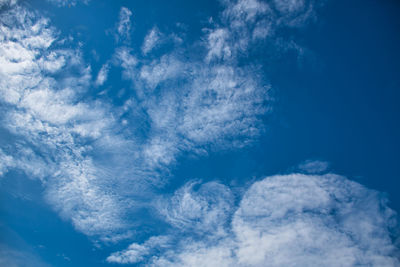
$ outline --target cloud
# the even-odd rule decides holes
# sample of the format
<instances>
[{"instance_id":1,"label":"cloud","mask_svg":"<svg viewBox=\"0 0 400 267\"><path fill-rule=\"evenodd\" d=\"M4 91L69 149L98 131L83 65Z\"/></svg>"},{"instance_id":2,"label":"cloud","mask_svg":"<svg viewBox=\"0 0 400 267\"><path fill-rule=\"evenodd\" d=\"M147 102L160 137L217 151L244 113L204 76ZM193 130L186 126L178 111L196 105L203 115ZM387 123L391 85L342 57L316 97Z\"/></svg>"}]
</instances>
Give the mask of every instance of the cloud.
<instances>
[{"instance_id":1,"label":"cloud","mask_svg":"<svg viewBox=\"0 0 400 267\"><path fill-rule=\"evenodd\" d=\"M14 267L25 266L29 267L30 266L44 267L48 267L51 266L47 264L42 261L38 256L33 253L29 251L23 251L11 248L6 245L2 244L0 244L0 265L3 266Z\"/></svg>"},{"instance_id":2,"label":"cloud","mask_svg":"<svg viewBox=\"0 0 400 267\"><path fill-rule=\"evenodd\" d=\"M4 6L11 6L15 5L18 1L19 0L0 0L0 8Z\"/></svg>"},{"instance_id":3,"label":"cloud","mask_svg":"<svg viewBox=\"0 0 400 267\"><path fill-rule=\"evenodd\" d=\"M238 262L255 266L261 265L267 260L271 266L317 265L340 266L370 265L375 266L395 266L398 261L395 257L396 248L392 243L390 237L390 230L394 226L394 212L387 207L386 202L379 194L341 176L331 174L316 176L293 174L293 175L269 177L251 186L244 196L234 217L232 226L237 238L241 243L236 253Z\"/></svg>"},{"instance_id":4,"label":"cloud","mask_svg":"<svg viewBox=\"0 0 400 267\"><path fill-rule=\"evenodd\" d=\"M0 232L1 236L0 241L0 266L14 267L18 267L22 266L31 267L37 266L38 267L49 267L50 265L43 261L33 247L29 244L17 233L10 229L2 223L0 223Z\"/></svg>"},{"instance_id":5,"label":"cloud","mask_svg":"<svg viewBox=\"0 0 400 267\"><path fill-rule=\"evenodd\" d=\"M182 151L202 155L214 150L244 147L254 142L264 130L263 120L270 110L269 84L257 65L239 65L238 60L245 57L253 49L252 45L262 41L271 40L275 43L278 38L275 33L282 27L292 27L289 22L283 22L290 13L291 18L305 17L310 7L314 5L310 2L300 2L283 13L278 11L277 4L283 10L283 5L296 4L292 3L265 2L256 0L240 0L238 1L222 1L223 10L215 22L211 22L209 28L203 29L204 34L198 42L190 44L186 43L163 49L164 53L151 60L151 52L155 45L162 45L159 41L163 34L154 26L147 34L142 45L142 55L138 54L132 49L126 46L118 47L113 58L114 65L122 67L123 78L130 80L135 91L135 97L129 100L137 105L131 110L130 118L126 120L129 125L131 121L146 121L146 129L143 140L143 161L151 168L168 168ZM196 52L201 57L188 57L186 51ZM130 113L131 107L127 107L126 114Z\"/></svg>"},{"instance_id":6,"label":"cloud","mask_svg":"<svg viewBox=\"0 0 400 267\"><path fill-rule=\"evenodd\" d=\"M159 249L165 248L171 246L170 242L170 238L167 236L155 236L146 241L142 244L132 243L127 249L120 252L114 253L107 258L107 262L124 264L127 263L138 263L144 260L144 258Z\"/></svg>"},{"instance_id":7,"label":"cloud","mask_svg":"<svg viewBox=\"0 0 400 267\"><path fill-rule=\"evenodd\" d=\"M315 19L315 7L324 4L325 1L298 0L273 0L274 7L278 13L280 17L279 24L291 27L298 27L302 26L309 21Z\"/></svg>"},{"instance_id":8,"label":"cloud","mask_svg":"<svg viewBox=\"0 0 400 267\"><path fill-rule=\"evenodd\" d=\"M329 163L325 161L315 160L307 160L302 163L298 165L299 170L304 171L304 172L314 174L326 172L326 171L329 167Z\"/></svg>"},{"instance_id":9,"label":"cloud","mask_svg":"<svg viewBox=\"0 0 400 267\"><path fill-rule=\"evenodd\" d=\"M223 216L218 217L221 225L227 223L226 234L216 239L212 238L220 232L214 228L206 233L210 236L197 239L184 235L172 234L171 238L177 237L177 245L165 249L148 259L147 265L162 266L320 266L399 266L399 249L394 243L392 234L398 228L395 212L388 207L386 199L380 194L346 178L335 174L315 175L292 174L268 177L251 185L242 198L230 220ZM209 191L200 193L180 189L172 199L176 210L199 211L195 213L180 212L179 221L188 221L187 225L178 223L177 227L192 228L191 220L203 212L198 207L197 194L209 195ZM206 204L201 205L205 207L219 201L224 202L225 194L217 194L218 201L205 198ZM119 254L113 253L113 262L118 262L118 257L123 257L125 264L130 262L126 256L127 250ZM205 209L204 212L215 213L213 209ZM200 218L205 219L208 215L202 214ZM181 200L176 202L176 196Z\"/></svg>"},{"instance_id":10,"label":"cloud","mask_svg":"<svg viewBox=\"0 0 400 267\"><path fill-rule=\"evenodd\" d=\"M125 7L121 8L116 30L117 47L113 56L100 70L94 84L100 86L106 81L109 68L119 66L122 70L122 78L130 80L133 91L120 107L102 100L87 97L93 82L91 67L85 62L79 48L73 49L64 47L50 21L39 14L19 6L2 10L0 46L0 100L7 108L2 111L2 125L17 141L10 147L2 147L0 171L4 173L10 168L21 169L29 178L40 180L45 188L45 199L64 219L70 221L76 229L89 236L99 238L106 242L116 242L132 235L132 226L142 223L135 212L141 208L149 208L151 199L160 197L156 191L168 182L172 166L184 152L197 156L226 149L237 149L253 143L265 129L263 120L270 110L269 83L258 65L238 63L252 50L252 44L274 36L274 32L283 25L290 26L288 22L281 22L283 16L288 21L307 12L307 8L294 9L297 16L278 15L276 9L269 4L255 0L223 1L224 10L215 23L211 23L197 43L174 43L173 47L162 49L163 54L155 58L150 55L153 49L162 43L158 41L163 35L154 27L144 39L141 54L129 46L132 12ZM226 228L226 220L230 216L232 196L227 188L217 183L210 183L202 186L188 185L179 191L159 210L171 226L182 231L190 226L200 234L214 229L219 232L218 238L232 230ZM135 246L135 257L139 259L148 252ZM193 247L208 251L206 245L197 242ZM224 258L229 250L223 247ZM227 199L219 199L221 194Z\"/></svg>"},{"instance_id":11,"label":"cloud","mask_svg":"<svg viewBox=\"0 0 400 267\"><path fill-rule=\"evenodd\" d=\"M141 70L139 75L141 80L145 82L148 89L153 90L162 82L167 80L176 78L183 74L182 72L185 68L185 64L178 59L172 55L163 55L160 59L156 59L149 63L142 66Z\"/></svg>"},{"instance_id":12,"label":"cloud","mask_svg":"<svg viewBox=\"0 0 400 267\"><path fill-rule=\"evenodd\" d=\"M15 163L13 157L4 153L0 148L0 176L2 176L7 172L9 168L14 167Z\"/></svg>"},{"instance_id":13,"label":"cloud","mask_svg":"<svg viewBox=\"0 0 400 267\"><path fill-rule=\"evenodd\" d=\"M117 40L128 41L130 40L131 23L131 19L132 13L128 8L124 7L123 6L120 10L119 17L119 21L117 27L117 31L118 35L116 35Z\"/></svg>"},{"instance_id":14,"label":"cloud","mask_svg":"<svg viewBox=\"0 0 400 267\"><path fill-rule=\"evenodd\" d=\"M85 4L88 4L90 0L47 0L47 1L60 7L70 6L68 7L74 6L78 3L81 2Z\"/></svg>"},{"instance_id":15,"label":"cloud","mask_svg":"<svg viewBox=\"0 0 400 267\"><path fill-rule=\"evenodd\" d=\"M13 147L3 147L1 157L1 171L4 172L11 167L24 171L29 178L38 179L44 183L47 201L66 219L71 221L78 230L90 236L105 237L126 228L123 210L126 206L120 198L116 198L108 182L119 177L109 169L109 165L99 163L99 158L94 159L91 150L108 155L112 163L116 148L125 155L129 155L129 150L132 146L130 142L112 130L116 128L115 119L109 115L109 108L103 103L90 100L86 101L79 101L80 97L87 89L91 82L90 68L83 63L79 50L52 48L57 37L55 30L49 26L49 21L35 13L18 6L14 8L2 11L1 22L2 32L0 54L0 77L1 103L8 108L2 111L2 126L16 138ZM113 167L121 173L121 164ZM60 78L54 79L57 74Z\"/></svg>"},{"instance_id":16,"label":"cloud","mask_svg":"<svg viewBox=\"0 0 400 267\"><path fill-rule=\"evenodd\" d=\"M114 57L115 64L119 64L123 69L123 73L124 77L128 79L134 77L135 77L136 73L136 68L135 68L138 63L138 61L135 56L131 54L131 49L127 47L119 47L121 48L117 48Z\"/></svg>"},{"instance_id":17,"label":"cloud","mask_svg":"<svg viewBox=\"0 0 400 267\"><path fill-rule=\"evenodd\" d=\"M212 232L214 232L216 236L224 234L224 222L226 222L233 204L233 196L229 188L221 184L214 182L205 183L201 185L195 182L191 182L181 188L168 200L162 198L157 204L157 208L165 220L172 225L182 231L188 231L202 234ZM193 190L195 186L200 186L197 190Z\"/></svg>"},{"instance_id":18,"label":"cloud","mask_svg":"<svg viewBox=\"0 0 400 267\"><path fill-rule=\"evenodd\" d=\"M104 64L101 68L97 76L95 84L98 86L100 86L104 84L107 79L108 73L108 72L110 68L109 64Z\"/></svg>"},{"instance_id":19,"label":"cloud","mask_svg":"<svg viewBox=\"0 0 400 267\"><path fill-rule=\"evenodd\" d=\"M146 36L143 43L142 48L142 52L143 54L147 54L153 50L158 45L161 40L162 36L163 37L161 32L159 31L157 27L153 27Z\"/></svg>"}]
</instances>

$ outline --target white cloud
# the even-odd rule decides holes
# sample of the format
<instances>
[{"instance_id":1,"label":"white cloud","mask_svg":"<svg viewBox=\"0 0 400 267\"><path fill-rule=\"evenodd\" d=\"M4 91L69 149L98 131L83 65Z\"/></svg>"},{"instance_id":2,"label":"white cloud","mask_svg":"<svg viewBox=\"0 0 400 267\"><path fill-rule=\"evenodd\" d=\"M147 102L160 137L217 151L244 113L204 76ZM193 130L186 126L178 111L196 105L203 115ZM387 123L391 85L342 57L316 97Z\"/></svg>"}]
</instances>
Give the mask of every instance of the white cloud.
<instances>
[{"instance_id":1,"label":"white cloud","mask_svg":"<svg viewBox=\"0 0 400 267\"><path fill-rule=\"evenodd\" d=\"M47 1L60 7L69 6L74 6L78 3L81 2L85 4L88 4L90 0L47 0Z\"/></svg>"},{"instance_id":2,"label":"white cloud","mask_svg":"<svg viewBox=\"0 0 400 267\"><path fill-rule=\"evenodd\" d=\"M91 236L106 237L126 228L123 209L128 205L115 195L108 181L118 178L117 172L121 173L121 166L117 164L115 172L111 172L107 164L101 164L91 156L90 151L96 150L111 157L117 152L110 147L114 147L125 154L133 146L120 135L113 132L116 128L115 119L109 115L108 107L103 103L91 101L79 101L81 93L86 91L91 79L90 67L85 66L78 51L67 49L52 49L51 44L58 38L47 20L21 7L3 11L1 16L0 59L0 86L1 94L0 101L9 107L2 116L3 127L16 137L13 148L7 148L7 153L1 156L1 171L5 172L10 167L21 169L32 179L40 179L43 183L48 201L65 219L70 220L79 231ZM56 81L52 75L60 72L64 75Z\"/></svg>"},{"instance_id":3,"label":"white cloud","mask_svg":"<svg viewBox=\"0 0 400 267\"><path fill-rule=\"evenodd\" d=\"M196 145L203 145L209 143L223 144L227 142L229 146L241 146L251 139L259 134L262 127L259 118L264 115L268 110L266 106L268 98L268 94L269 86L264 86L257 80L256 73L249 69L227 66L217 66L215 67L205 67L199 70L198 75L194 78L189 91L184 99L182 99L182 119L178 129L188 140Z\"/></svg>"},{"instance_id":4,"label":"white cloud","mask_svg":"<svg viewBox=\"0 0 400 267\"><path fill-rule=\"evenodd\" d=\"M13 157L4 153L3 150L0 149L0 177L4 175L8 170L9 168L14 167L15 163Z\"/></svg>"},{"instance_id":5,"label":"white cloud","mask_svg":"<svg viewBox=\"0 0 400 267\"><path fill-rule=\"evenodd\" d=\"M228 30L223 28L218 28L213 31L211 31L207 38L208 53L206 58L209 63L213 58L222 59L229 59L232 55L231 47L230 46L228 42L228 39L230 34Z\"/></svg>"},{"instance_id":6,"label":"white cloud","mask_svg":"<svg viewBox=\"0 0 400 267\"><path fill-rule=\"evenodd\" d=\"M128 100L123 107L113 107L99 100L88 100L83 97L92 82L91 68L84 63L78 49L55 49L53 45L57 39L56 30L49 26L49 21L20 7L2 13L0 43L0 101L9 106L4 116L4 126L17 140L13 151L8 149L1 157L0 173L12 167L21 168L30 178L42 180L46 193L46 199L63 218L72 222L75 228L87 235L99 237L105 241L114 242L131 236L132 218L136 208L146 206L142 203L154 197L151 188L163 185L168 177L161 177L182 151L198 154L205 154L213 149L242 147L255 140L263 130L262 118L268 113L269 87L257 66L244 66L237 63L238 52L246 52L252 42L271 36L279 23L269 5L255 0L241 0L236 2L225 1L226 10L221 15L221 26L212 25L205 33L200 43L199 57L188 57L181 46L153 60L143 59L127 46L117 48L111 62L122 67L124 78L131 80L137 97ZM216 247L203 242L188 242L188 246L180 244L181 251L172 251L157 260L165 263L179 261L187 265L198 264L207 259L227 265L238 260L244 249L237 240L240 236L234 223L230 230L226 228L232 205L232 196L227 187L216 183L208 183L195 190L195 185L188 185L179 190L164 206L159 206L160 212L171 226L184 232L190 227L203 235L213 230L219 233L206 239L223 239ZM165 245L149 243L135 244L125 251L111 255L108 260L114 262L138 262L155 251L161 250ZM116 39L126 44L129 40L132 11L121 7ZM143 43L142 51L145 56L157 46L161 33L151 31ZM107 62L99 71L95 84L100 85L106 81L109 66ZM185 48L189 50L199 46L197 42ZM240 217L235 215L234 222L240 222ZM233 231L234 237L225 236ZM63 77L54 79L61 72Z\"/></svg>"},{"instance_id":7,"label":"white cloud","mask_svg":"<svg viewBox=\"0 0 400 267\"><path fill-rule=\"evenodd\" d=\"M118 263L122 264L129 263L137 263L143 261L146 256L153 252L157 249L168 247L170 247L170 238L167 236L156 236L151 238L142 244L132 243L127 249L120 252L114 253L107 258L107 261L111 263Z\"/></svg>"},{"instance_id":8,"label":"white cloud","mask_svg":"<svg viewBox=\"0 0 400 267\"><path fill-rule=\"evenodd\" d=\"M117 31L118 35L116 36L117 40L128 41L129 41L130 37L131 25L131 19L132 13L128 8L124 7L123 6L120 10L119 17L119 21L117 27Z\"/></svg>"},{"instance_id":9,"label":"white cloud","mask_svg":"<svg viewBox=\"0 0 400 267\"><path fill-rule=\"evenodd\" d=\"M162 34L158 29L157 27L153 27L146 36L143 43L142 48L142 52L143 54L147 54L153 50L158 45L161 40L162 36Z\"/></svg>"},{"instance_id":10,"label":"white cloud","mask_svg":"<svg viewBox=\"0 0 400 267\"><path fill-rule=\"evenodd\" d=\"M19 0L0 0L0 8L4 6L11 6L15 5L18 1Z\"/></svg>"},{"instance_id":11,"label":"white cloud","mask_svg":"<svg viewBox=\"0 0 400 267\"><path fill-rule=\"evenodd\" d=\"M104 84L107 79L108 73L110 68L109 64L105 63L101 68L97 76L95 84L98 86L100 86Z\"/></svg>"},{"instance_id":12,"label":"white cloud","mask_svg":"<svg viewBox=\"0 0 400 267\"><path fill-rule=\"evenodd\" d=\"M294 27L298 27L303 26L306 22L310 20L315 19L315 13L314 8L322 4L326 1L295 0L274 0L273 3L275 8L278 12L280 17L278 23L285 26Z\"/></svg>"},{"instance_id":13,"label":"white cloud","mask_svg":"<svg viewBox=\"0 0 400 267\"><path fill-rule=\"evenodd\" d=\"M303 9L305 5L306 5L305 0L274 0L273 2L278 10L283 13L298 12L298 11Z\"/></svg>"},{"instance_id":14,"label":"white cloud","mask_svg":"<svg viewBox=\"0 0 400 267\"><path fill-rule=\"evenodd\" d=\"M168 200L162 198L157 204L157 208L167 222L183 231L188 231L201 234L213 232L217 236L225 234L224 228L224 224L230 214L231 209L233 205L233 196L228 187L215 182L211 182L200 185L195 182L191 182L181 188ZM193 190L197 185L200 186L197 190Z\"/></svg>"},{"instance_id":15,"label":"white cloud","mask_svg":"<svg viewBox=\"0 0 400 267\"><path fill-rule=\"evenodd\" d=\"M318 173L322 173L326 171L329 167L329 163L325 161L315 160L307 160L298 165L299 170L303 171L307 173L315 174Z\"/></svg>"},{"instance_id":16,"label":"white cloud","mask_svg":"<svg viewBox=\"0 0 400 267\"><path fill-rule=\"evenodd\" d=\"M279 27L288 26L282 22L272 3L267 3L255 0L242 0L238 1L222 1L225 8L220 17L221 23L205 30L201 53L205 53L204 60L185 57L182 48L178 47L156 59L151 61L142 59L127 48L119 48L116 52L116 57L123 69L123 77L132 81L141 106L146 111L151 123L147 142L144 152L145 158L150 158L153 166L171 164L180 151L191 151L195 153L202 153L210 147L242 147L253 141L263 130L261 118L268 113L269 87L261 78L261 74L255 66L239 67L236 61L239 53L245 54L249 50L252 43L260 39L273 38L275 32ZM154 27L145 38L142 48L144 54L148 53L159 33ZM288 12L295 17L303 16L303 13L296 10L296 14Z\"/></svg>"},{"instance_id":17,"label":"white cloud","mask_svg":"<svg viewBox=\"0 0 400 267\"><path fill-rule=\"evenodd\" d=\"M263 131L262 119L270 110L268 106L270 85L262 79L262 75L256 66L238 66L238 57L247 53L253 43L266 38L274 38L275 31L280 27L289 26L281 21L283 17L290 13L292 19L303 16L306 9L294 9L285 15L278 14L274 3L267 3L256 0L241 0L237 1L222 1L224 9L219 18L220 23L211 25L211 29L204 29L204 35L201 39L200 49L197 43L183 47L178 46L153 60L144 59L126 46L116 49L114 63L123 67L123 78L131 80L137 96L136 102L146 114L135 119L149 121L150 125L143 146L143 158L151 168L162 166L166 167L174 161L181 151L189 151L195 154L204 154L211 149L222 148L243 147L254 141ZM150 53L161 34L156 27L149 31L142 45L142 54ZM195 58L187 57L184 50L197 49L204 57Z\"/></svg>"},{"instance_id":18,"label":"white cloud","mask_svg":"<svg viewBox=\"0 0 400 267\"><path fill-rule=\"evenodd\" d=\"M14 267L25 266L26 266L49 267L50 265L44 262L35 254L31 251L12 248L4 244L0 244L0 266Z\"/></svg>"},{"instance_id":19,"label":"white cloud","mask_svg":"<svg viewBox=\"0 0 400 267\"><path fill-rule=\"evenodd\" d=\"M399 249L391 240L391 231L396 229L395 213L388 207L385 199L377 192L366 188L341 176L330 174L320 176L314 175L292 174L268 177L250 186L243 196L239 205L231 220L220 216L221 223L230 222L228 234L217 239L204 238L199 240L183 235L172 234L171 238L178 239L177 245L163 249L160 255L151 257L146 265L163 266L320 266L397 266L400 264L398 257ZM190 222L197 214L189 212L195 210L199 203L196 199L197 193L186 190L183 194L180 189L172 199L175 204L175 211L179 211L179 221L188 221L187 225L179 223L177 227L193 227ZM129 249L123 252L113 254L113 262L131 262L124 255ZM206 233L213 237L217 231L211 230ZM221 202L225 199L224 194L217 194ZM210 205L214 201L209 199L202 206ZM208 218L204 213L200 218ZM176 196L181 200L176 203ZM208 212L213 213L212 208Z\"/></svg>"},{"instance_id":20,"label":"white cloud","mask_svg":"<svg viewBox=\"0 0 400 267\"><path fill-rule=\"evenodd\" d=\"M120 65L123 69L123 74L126 79L132 79L137 75L136 70L136 68L135 68L138 63L138 61L135 56L131 54L131 49L127 47L121 47L116 50L114 57L114 59L115 63Z\"/></svg>"},{"instance_id":21,"label":"white cloud","mask_svg":"<svg viewBox=\"0 0 400 267\"><path fill-rule=\"evenodd\" d=\"M298 264L304 266L350 266L361 265L384 266L394 266L399 263L394 256L395 248L390 239L390 230L392 226L394 212L388 208L377 192L369 190L362 186L343 177L330 174L322 176L312 176L293 174L293 175L269 177L252 185L243 198L239 208L234 217L232 225L240 244L236 254L239 262L244 265L249 264L255 266L259 266L268 261L271 266L293 266Z\"/></svg>"},{"instance_id":22,"label":"white cloud","mask_svg":"<svg viewBox=\"0 0 400 267\"><path fill-rule=\"evenodd\" d=\"M182 71L185 69L184 64L172 55L165 55L158 59L155 60L150 63L143 66L140 71L140 79L144 81L149 89L153 89L159 85L163 81L171 79L176 78L183 74Z\"/></svg>"}]
</instances>

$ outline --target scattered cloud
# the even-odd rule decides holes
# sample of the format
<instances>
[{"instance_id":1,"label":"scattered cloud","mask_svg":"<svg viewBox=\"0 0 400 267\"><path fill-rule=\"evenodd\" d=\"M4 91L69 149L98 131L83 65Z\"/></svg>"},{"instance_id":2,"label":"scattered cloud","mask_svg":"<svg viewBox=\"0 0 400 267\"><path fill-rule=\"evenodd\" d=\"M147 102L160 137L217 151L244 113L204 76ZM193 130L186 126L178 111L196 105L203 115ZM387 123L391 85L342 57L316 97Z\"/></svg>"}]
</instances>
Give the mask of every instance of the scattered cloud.
<instances>
[{"instance_id":1,"label":"scattered cloud","mask_svg":"<svg viewBox=\"0 0 400 267\"><path fill-rule=\"evenodd\" d=\"M14 149L3 149L1 171L5 172L12 167L21 169L31 178L41 180L46 189L46 199L62 217L72 222L78 230L90 236L100 236L104 240L117 240L128 232L130 222L125 214L131 213L153 194L151 188L162 185L167 178L162 176L183 150L201 156L213 150L243 147L254 141L263 131L262 119L268 112L269 84L264 81L257 66L242 66L235 61L239 51L248 49L252 36L265 36L259 28L257 34L249 34L259 27L263 27L270 8L263 1L242 1L224 3L225 10L221 16L221 25L211 25L211 29L205 30L199 50L203 58L188 58L183 50L199 45L194 44L175 46L157 59L151 60L143 58L128 46L131 27L132 12L126 7L121 8L116 29L117 40L125 45L116 49L110 64L103 65L96 78L95 85L100 86L106 81L109 68L118 64L122 69L124 78L131 80L136 96L126 101L124 107L113 107L103 101L81 98L92 84L91 67L84 62L79 48L71 49L54 45L58 38L56 29L52 28L48 19L18 6L3 11L1 19L2 30L0 58L0 78L1 101L10 107L4 114L4 127L18 139ZM142 54L150 53L163 35L157 28L153 28L146 37L142 47ZM170 223L179 221L178 211L174 211L169 215ZM146 128L135 126L135 122L145 122ZM237 42L239 34L245 42Z\"/></svg>"},{"instance_id":2,"label":"scattered cloud","mask_svg":"<svg viewBox=\"0 0 400 267\"><path fill-rule=\"evenodd\" d=\"M183 152L201 156L216 150L241 148L254 142L265 129L263 120L270 110L269 84L259 66L240 62L258 41L275 40L280 27L299 27L314 17L314 1L286 0L265 2L256 0L225 1L221 15L205 29L199 41L191 44L178 44L155 59L148 55L161 44L164 34L154 27L146 36L139 53L129 46L132 13L128 8L122 7L116 29L116 40L121 45L101 68L93 85L101 86L106 82L109 69L118 65L122 70L122 77L130 81L134 93L120 106L113 106L108 102L84 96L93 84L91 67L85 63L79 49L63 48L55 44L59 37L49 20L20 6L7 7L0 12L0 101L6 108L1 110L2 127L15 138L14 145L0 148L0 175L6 175L10 168L21 169L28 177L42 181L46 200L61 217L71 222L76 229L89 236L99 238L105 242L116 242L133 236L132 228L140 223L135 211L140 208L156 209L158 217L170 225L167 235L153 237L140 244L134 243L124 250L111 254L106 261L117 263L145 263L157 266L238 266L308 266L335 265L348 266L361 265L394 266L400 263L394 254L399 252L391 239L391 231L396 226L395 215L381 195L341 176L332 174L312 175L327 171L328 163L321 161L307 161L299 165L300 170L307 173L268 177L251 185L237 204L230 188L217 182L189 182L171 195L161 195L153 189L164 186L168 171ZM13 1L1 1L0 5L12 6Z\"/></svg>"}]
</instances>

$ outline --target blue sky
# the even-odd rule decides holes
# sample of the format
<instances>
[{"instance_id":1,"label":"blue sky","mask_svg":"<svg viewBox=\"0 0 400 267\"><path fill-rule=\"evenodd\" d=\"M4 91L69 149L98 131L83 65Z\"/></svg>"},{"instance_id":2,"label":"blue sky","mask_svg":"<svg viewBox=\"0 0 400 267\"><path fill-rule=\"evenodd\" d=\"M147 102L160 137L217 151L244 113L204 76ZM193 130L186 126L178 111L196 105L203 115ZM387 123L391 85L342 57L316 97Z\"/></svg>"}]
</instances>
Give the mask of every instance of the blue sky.
<instances>
[{"instance_id":1,"label":"blue sky","mask_svg":"<svg viewBox=\"0 0 400 267\"><path fill-rule=\"evenodd\" d=\"M0 0L0 265L11 266L400 266L398 213L400 209L399 182L399 109L400 65L399 4L395 1L288 0L138 1L50 0L46 1Z\"/></svg>"}]
</instances>

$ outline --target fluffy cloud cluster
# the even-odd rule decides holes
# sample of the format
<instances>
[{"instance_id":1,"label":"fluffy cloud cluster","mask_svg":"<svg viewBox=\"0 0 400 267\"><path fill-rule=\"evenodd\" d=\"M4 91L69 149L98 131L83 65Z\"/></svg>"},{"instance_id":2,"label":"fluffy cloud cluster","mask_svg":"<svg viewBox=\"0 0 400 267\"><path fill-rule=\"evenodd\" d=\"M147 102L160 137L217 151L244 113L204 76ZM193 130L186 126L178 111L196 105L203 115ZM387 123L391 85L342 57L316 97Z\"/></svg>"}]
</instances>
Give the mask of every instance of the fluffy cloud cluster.
<instances>
[{"instance_id":1,"label":"fluffy cloud cluster","mask_svg":"<svg viewBox=\"0 0 400 267\"><path fill-rule=\"evenodd\" d=\"M241 61L257 42L273 40L280 27L298 27L313 17L313 2L305 0L279 1L238 0L222 2L224 9L218 19L206 29L200 41L194 44L184 44L178 36L161 33L155 26L149 31L138 54L129 44L132 12L125 7L121 9L115 35L119 46L93 79L90 66L85 63L79 49L67 48L47 19L10 1L3 1L0 20L0 92L2 129L15 138L13 145L0 147L0 176L12 168L21 170L30 178L40 180L44 186L47 200L62 217L72 222L76 229L90 236L100 237L103 241L116 241L128 237L133 226L140 224L135 214L136 209L151 206L170 227L171 232L151 238L142 244L134 243L125 250L110 255L107 261L121 263L144 263L157 266L318 266L348 266L361 265L394 266L399 263L390 233L395 224L393 213L379 194L338 175L315 176L298 174L270 177L253 184L236 206L234 195L228 187L216 182L187 184L170 196L158 196L154 189L164 185L169 175L164 175L183 152L201 156L216 150L240 148L254 142L264 129L262 121L269 110L269 87L256 65L244 65ZM124 79L130 80L133 92L120 107L88 93L94 87L101 87L106 84L110 68L120 67ZM300 168L310 173L323 172L327 167L321 162L306 162ZM151 53L164 44L173 48L156 57ZM193 49L201 56L193 57Z\"/></svg>"},{"instance_id":2,"label":"fluffy cloud cluster","mask_svg":"<svg viewBox=\"0 0 400 267\"><path fill-rule=\"evenodd\" d=\"M141 261L141 250L163 251L157 256L153 256L146 264L153 266L294 266L398 266L400 262L398 258L400 249L395 245L391 235L397 226L394 211L387 207L386 200L377 192L369 189L342 176L332 174L318 175L291 174L268 177L251 185L245 193L232 216L213 216L217 214L228 214L224 205L212 206L212 203L224 203L229 190L220 185L225 192L216 194L221 199L215 200L213 190L191 192L185 187L177 192L172 198L175 210L169 213L175 217L169 222L179 228L186 227L193 230L192 226L198 224L209 225L207 217L211 216L222 225L226 225L225 233L221 235L217 227L211 227L208 232L208 236L198 239L183 235L178 239L175 234L170 236L170 244L164 242L162 247L157 243L132 244L127 250L113 254L107 260L111 262L127 263ZM192 214L199 214L202 219L196 220ZM204 209L210 214L203 214Z\"/></svg>"}]
</instances>

